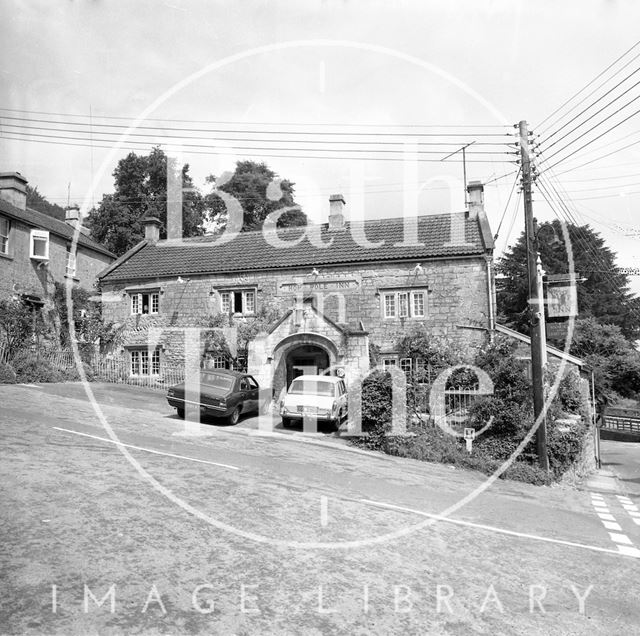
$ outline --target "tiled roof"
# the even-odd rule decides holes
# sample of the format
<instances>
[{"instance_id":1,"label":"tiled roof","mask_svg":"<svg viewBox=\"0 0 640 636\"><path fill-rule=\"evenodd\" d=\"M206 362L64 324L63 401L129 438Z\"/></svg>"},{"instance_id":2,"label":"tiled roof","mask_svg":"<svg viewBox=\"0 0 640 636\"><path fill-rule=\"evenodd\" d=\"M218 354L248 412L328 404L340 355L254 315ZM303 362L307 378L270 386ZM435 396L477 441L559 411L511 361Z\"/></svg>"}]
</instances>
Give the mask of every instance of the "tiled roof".
<instances>
[{"instance_id":1,"label":"tiled roof","mask_svg":"<svg viewBox=\"0 0 640 636\"><path fill-rule=\"evenodd\" d=\"M217 244L214 237L199 237L178 242L166 241L146 244L121 262L107 269L101 276L102 281L125 281L139 279L217 273L245 272L298 267L360 263L371 263L400 260L418 260L438 257L480 255L494 247L486 217L467 219L464 213L459 213L452 223L452 215L431 215L418 217L417 245L399 245L404 239L404 218L391 218L364 222L364 230L368 242L385 241L382 247L365 247L354 236L359 226L347 224L344 230L329 230L326 224L316 228L323 243L333 242L329 248L323 248L311 243L307 234L299 243L293 244L302 234L304 228L287 228L278 231L278 239L293 243L285 247L276 246L270 243L261 231L245 232L225 243ZM455 235L457 227L461 236L464 226L464 240ZM411 240L411 231L406 231L406 241Z\"/></svg>"},{"instance_id":2,"label":"tiled roof","mask_svg":"<svg viewBox=\"0 0 640 636\"><path fill-rule=\"evenodd\" d=\"M58 236L72 241L75 233L75 229L65 222L30 208L22 209L16 207L4 199L0 198L0 214L5 215L18 220L28 225L38 228L46 230ZM108 250L103 246L82 233L78 233L78 244L84 247L115 258L115 255Z\"/></svg>"}]
</instances>

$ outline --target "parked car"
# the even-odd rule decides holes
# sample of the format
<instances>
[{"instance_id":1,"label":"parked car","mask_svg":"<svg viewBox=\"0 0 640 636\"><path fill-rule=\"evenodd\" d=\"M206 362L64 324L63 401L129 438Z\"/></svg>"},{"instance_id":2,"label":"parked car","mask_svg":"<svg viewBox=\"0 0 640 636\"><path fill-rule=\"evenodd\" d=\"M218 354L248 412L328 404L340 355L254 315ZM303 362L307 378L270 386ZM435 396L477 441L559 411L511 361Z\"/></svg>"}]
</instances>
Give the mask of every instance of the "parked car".
<instances>
[{"instance_id":1,"label":"parked car","mask_svg":"<svg viewBox=\"0 0 640 636\"><path fill-rule=\"evenodd\" d=\"M305 415L316 417L318 422L328 422L336 431L347 416L347 393L344 378L322 375L301 375L293 380L280 405L280 411L283 426L289 426L295 421L302 421Z\"/></svg>"},{"instance_id":2,"label":"parked car","mask_svg":"<svg viewBox=\"0 0 640 636\"><path fill-rule=\"evenodd\" d=\"M200 394L198 400L191 403L198 406L202 415L210 415L220 418L224 418L230 424L237 424L241 414L260 411L260 401L259 386L257 382L251 375L224 369L201 371L200 380ZM167 399L170 405L177 409L178 416L182 418L185 414L185 382L168 389Z\"/></svg>"}]
</instances>

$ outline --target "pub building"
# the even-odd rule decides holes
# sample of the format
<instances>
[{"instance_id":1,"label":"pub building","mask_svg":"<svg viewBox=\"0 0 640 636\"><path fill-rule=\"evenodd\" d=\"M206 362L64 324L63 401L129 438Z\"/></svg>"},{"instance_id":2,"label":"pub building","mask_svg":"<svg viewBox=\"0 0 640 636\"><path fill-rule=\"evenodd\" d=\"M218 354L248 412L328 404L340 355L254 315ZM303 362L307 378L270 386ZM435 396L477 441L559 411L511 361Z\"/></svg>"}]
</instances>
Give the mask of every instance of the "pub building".
<instances>
[{"instance_id":1,"label":"pub building","mask_svg":"<svg viewBox=\"0 0 640 636\"><path fill-rule=\"evenodd\" d=\"M219 313L232 314L234 323L255 321L265 306L277 315L248 346L247 370L265 387L271 382L276 396L297 374L317 374L328 368L348 379L366 374L370 367L370 344L375 345L381 365L396 365L406 371L421 362L399 356L397 343L412 325L421 324L435 337L444 336L470 356L485 343L495 327L495 294L492 258L494 243L484 208L482 183L470 182L468 209L459 213L387 218L351 223L345 219L343 195L330 196L328 223L312 226L240 233L227 242L212 236L175 240L159 240L159 219L145 218L145 238L99 275L104 320L122 326L122 353L126 355L132 375L162 375L163 367L184 364L185 338L198 338L197 332L184 327L211 327ZM204 356L204 337L197 341Z\"/></svg>"}]
</instances>

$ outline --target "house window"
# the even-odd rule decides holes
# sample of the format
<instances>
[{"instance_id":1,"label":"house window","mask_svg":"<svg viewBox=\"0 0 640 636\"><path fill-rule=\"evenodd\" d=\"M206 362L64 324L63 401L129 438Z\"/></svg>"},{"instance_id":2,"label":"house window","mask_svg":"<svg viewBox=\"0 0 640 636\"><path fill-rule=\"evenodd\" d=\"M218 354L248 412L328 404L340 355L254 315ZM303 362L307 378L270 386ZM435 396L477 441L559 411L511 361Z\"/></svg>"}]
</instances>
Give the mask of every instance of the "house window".
<instances>
[{"instance_id":1,"label":"house window","mask_svg":"<svg viewBox=\"0 0 640 636\"><path fill-rule=\"evenodd\" d=\"M419 291L411 293L412 305L412 315L415 317L425 317L425 291Z\"/></svg>"},{"instance_id":2,"label":"house window","mask_svg":"<svg viewBox=\"0 0 640 636\"><path fill-rule=\"evenodd\" d=\"M131 315L140 314L157 314L159 311L159 292L153 292L149 293L134 293L130 294L131 302Z\"/></svg>"},{"instance_id":3,"label":"house window","mask_svg":"<svg viewBox=\"0 0 640 636\"><path fill-rule=\"evenodd\" d=\"M144 348L143 350L134 350L130 351L131 375L136 376L159 375L160 371L160 352L158 348L150 352Z\"/></svg>"},{"instance_id":4,"label":"house window","mask_svg":"<svg viewBox=\"0 0 640 636\"><path fill-rule=\"evenodd\" d=\"M408 296L410 295L406 292L401 292L397 294L398 300L398 316L402 318L404 317L408 317L409 313Z\"/></svg>"},{"instance_id":5,"label":"house window","mask_svg":"<svg viewBox=\"0 0 640 636\"><path fill-rule=\"evenodd\" d=\"M392 318L424 318L426 315L426 290L399 290L391 292L387 292L383 294L383 314L385 319Z\"/></svg>"},{"instance_id":6,"label":"house window","mask_svg":"<svg viewBox=\"0 0 640 636\"><path fill-rule=\"evenodd\" d=\"M385 318L391 318L396 316L396 300L395 294L384 294L384 314Z\"/></svg>"},{"instance_id":7,"label":"house window","mask_svg":"<svg viewBox=\"0 0 640 636\"><path fill-rule=\"evenodd\" d=\"M9 252L9 238L11 226L10 220L4 217L0 217L0 253L7 255Z\"/></svg>"},{"instance_id":8,"label":"house window","mask_svg":"<svg viewBox=\"0 0 640 636\"><path fill-rule=\"evenodd\" d=\"M224 291L220 293L221 305L221 313L248 314L254 314L256 309L256 303L255 290L234 290L232 291Z\"/></svg>"},{"instance_id":9,"label":"house window","mask_svg":"<svg viewBox=\"0 0 640 636\"><path fill-rule=\"evenodd\" d=\"M30 236L30 258L38 260L49 260L49 233L48 231L32 229Z\"/></svg>"},{"instance_id":10,"label":"house window","mask_svg":"<svg viewBox=\"0 0 640 636\"><path fill-rule=\"evenodd\" d=\"M401 358L399 362L400 369L404 372L407 377L411 376L412 368L412 362L413 362L411 358Z\"/></svg>"},{"instance_id":11,"label":"house window","mask_svg":"<svg viewBox=\"0 0 640 636\"><path fill-rule=\"evenodd\" d=\"M383 367L387 368L385 367L397 366L397 359L394 357L385 357L383 358L382 359Z\"/></svg>"},{"instance_id":12,"label":"house window","mask_svg":"<svg viewBox=\"0 0 640 636\"><path fill-rule=\"evenodd\" d=\"M67 245L66 250L66 267L65 274L70 277L74 277L76 273L76 254L72 249L72 245Z\"/></svg>"}]
</instances>

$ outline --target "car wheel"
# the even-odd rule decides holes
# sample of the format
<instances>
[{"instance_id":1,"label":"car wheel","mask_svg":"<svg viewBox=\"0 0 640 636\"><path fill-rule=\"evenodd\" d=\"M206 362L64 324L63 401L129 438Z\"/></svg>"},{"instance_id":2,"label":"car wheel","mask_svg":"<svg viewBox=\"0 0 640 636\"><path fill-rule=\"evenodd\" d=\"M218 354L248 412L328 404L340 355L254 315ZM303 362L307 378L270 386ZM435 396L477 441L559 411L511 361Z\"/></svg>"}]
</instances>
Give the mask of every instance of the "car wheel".
<instances>
[{"instance_id":1,"label":"car wheel","mask_svg":"<svg viewBox=\"0 0 640 636\"><path fill-rule=\"evenodd\" d=\"M237 406L228 418L227 421L230 425L236 425L238 422L240 417L240 413L241 411L240 406Z\"/></svg>"},{"instance_id":2,"label":"car wheel","mask_svg":"<svg viewBox=\"0 0 640 636\"><path fill-rule=\"evenodd\" d=\"M184 408L177 408L177 414L179 418L184 419L185 415L185 411Z\"/></svg>"}]
</instances>

